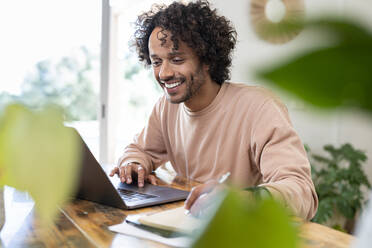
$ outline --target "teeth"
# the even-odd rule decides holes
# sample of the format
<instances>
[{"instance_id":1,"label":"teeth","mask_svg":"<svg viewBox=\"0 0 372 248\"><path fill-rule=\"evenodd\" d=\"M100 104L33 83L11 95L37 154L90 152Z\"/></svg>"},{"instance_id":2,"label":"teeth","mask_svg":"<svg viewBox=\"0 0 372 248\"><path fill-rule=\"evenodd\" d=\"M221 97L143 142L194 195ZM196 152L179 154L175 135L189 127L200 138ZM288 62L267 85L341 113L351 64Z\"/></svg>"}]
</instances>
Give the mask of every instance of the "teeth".
<instances>
[{"instance_id":1,"label":"teeth","mask_svg":"<svg viewBox=\"0 0 372 248\"><path fill-rule=\"evenodd\" d=\"M180 82L175 82L177 83L169 84L164 83L166 84L164 84L167 89L168 87L168 89L176 87L180 85L182 83Z\"/></svg>"}]
</instances>

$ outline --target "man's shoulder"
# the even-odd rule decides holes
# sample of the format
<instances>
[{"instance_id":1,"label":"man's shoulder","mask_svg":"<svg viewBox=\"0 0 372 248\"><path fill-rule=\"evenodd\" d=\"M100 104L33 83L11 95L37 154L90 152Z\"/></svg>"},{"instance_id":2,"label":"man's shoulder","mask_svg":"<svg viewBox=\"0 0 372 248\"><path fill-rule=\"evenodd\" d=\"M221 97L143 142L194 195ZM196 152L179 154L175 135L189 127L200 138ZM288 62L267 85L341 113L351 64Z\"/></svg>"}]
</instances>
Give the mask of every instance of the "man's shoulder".
<instances>
[{"instance_id":1,"label":"man's shoulder","mask_svg":"<svg viewBox=\"0 0 372 248\"><path fill-rule=\"evenodd\" d=\"M229 82L227 86L228 88L227 92L228 97L238 100L238 99L244 102L257 104L259 105L271 100L275 101L273 102L281 103L281 99L270 90L262 86L256 85L251 85L243 83L233 83Z\"/></svg>"},{"instance_id":2,"label":"man's shoulder","mask_svg":"<svg viewBox=\"0 0 372 248\"><path fill-rule=\"evenodd\" d=\"M279 97L270 90L264 87L255 85L250 85L238 83L229 83L228 87L230 92L231 93L227 94L230 99L234 99L233 104L234 108L238 111L244 111L251 121L254 117L260 118L264 116L275 120L275 116L282 116L279 119L283 117L289 121L288 110L284 103L283 103Z\"/></svg>"}]
</instances>

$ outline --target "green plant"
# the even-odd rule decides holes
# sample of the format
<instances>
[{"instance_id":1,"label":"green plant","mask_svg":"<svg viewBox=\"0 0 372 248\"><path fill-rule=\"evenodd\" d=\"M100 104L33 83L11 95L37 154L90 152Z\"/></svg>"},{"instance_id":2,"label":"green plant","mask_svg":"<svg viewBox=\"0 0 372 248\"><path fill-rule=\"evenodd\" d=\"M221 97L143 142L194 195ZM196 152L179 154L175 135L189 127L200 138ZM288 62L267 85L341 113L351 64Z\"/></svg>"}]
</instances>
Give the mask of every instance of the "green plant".
<instances>
[{"instance_id":1,"label":"green plant","mask_svg":"<svg viewBox=\"0 0 372 248\"><path fill-rule=\"evenodd\" d=\"M19 190L28 191L35 201L35 206L44 224L50 224L59 212L58 208L68 200L75 189L78 177L80 160L80 142L75 131L63 126L63 115L61 109L49 106L37 111L33 111L22 105L18 104L12 104L7 106L2 114L0 113L0 187L7 185L11 186Z\"/></svg>"},{"instance_id":2,"label":"green plant","mask_svg":"<svg viewBox=\"0 0 372 248\"><path fill-rule=\"evenodd\" d=\"M349 220L353 221L357 213L365 204L364 196L362 191L363 187L367 188L371 188L370 183L361 166L367 159L365 152L355 149L351 144L347 143L342 145L338 148L331 145L325 145L324 149L328 154L328 156L313 154L307 148L312 161L312 176L319 199L319 205L318 210L312 221L319 223L324 223L335 215L336 211ZM351 231L348 227L344 227L347 231ZM338 223L334 226L340 226Z\"/></svg>"},{"instance_id":3,"label":"green plant","mask_svg":"<svg viewBox=\"0 0 372 248\"><path fill-rule=\"evenodd\" d=\"M290 58L281 61L277 64L268 68L263 69L257 72L257 76L269 83L279 87L289 92L307 102L315 106L323 108L334 109L339 107L356 108L372 113L372 98L369 96L372 91L372 71L370 66L372 50L372 33L366 28L351 20L345 20L328 17L323 19L311 21L305 24L305 29L313 29L312 42L317 43L324 38L325 32L329 38L329 42L320 48L302 52Z\"/></svg>"},{"instance_id":4,"label":"green plant","mask_svg":"<svg viewBox=\"0 0 372 248\"><path fill-rule=\"evenodd\" d=\"M298 247L299 242L298 229L291 220L287 211L282 205L271 198L266 198L256 201L250 201L244 197L235 189L230 189L213 217L207 225L204 231L200 232L192 247L196 248L201 247L232 247L277 248L293 248Z\"/></svg>"}]
</instances>

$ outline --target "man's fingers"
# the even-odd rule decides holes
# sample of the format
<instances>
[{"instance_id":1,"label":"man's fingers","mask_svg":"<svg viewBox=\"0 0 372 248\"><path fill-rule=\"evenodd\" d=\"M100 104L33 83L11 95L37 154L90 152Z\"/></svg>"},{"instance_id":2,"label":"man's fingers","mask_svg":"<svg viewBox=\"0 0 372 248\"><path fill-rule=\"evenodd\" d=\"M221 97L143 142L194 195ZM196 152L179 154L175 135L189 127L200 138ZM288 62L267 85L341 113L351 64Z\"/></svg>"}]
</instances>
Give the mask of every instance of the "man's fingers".
<instances>
[{"instance_id":1,"label":"man's fingers","mask_svg":"<svg viewBox=\"0 0 372 248\"><path fill-rule=\"evenodd\" d=\"M192 188L192 189L185 202L185 209L189 210L192 206L197 198L200 196L202 188L202 185Z\"/></svg>"},{"instance_id":2,"label":"man's fingers","mask_svg":"<svg viewBox=\"0 0 372 248\"><path fill-rule=\"evenodd\" d=\"M197 198L193 204L190 209L190 212L193 216L198 217L202 215L203 215L204 210L208 205L207 203L209 198L210 201L210 197L207 197L207 194L209 193L203 193Z\"/></svg>"},{"instance_id":3,"label":"man's fingers","mask_svg":"<svg viewBox=\"0 0 372 248\"><path fill-rule=\"evenodd\" d=\"M113 176L116 174L119 176L120 172L118 167L114 167L116 168L112 169L109 175L112 177Z\"/></svg>"},{"instance_id":4,"label":"man's fingers","mask_svg":"<svg viewBox=\"0 0 372 248\"><path fill-rule=\"evenodd\" d=\"M144 168L142 166L138 166L137 168L138 180L138 185L139 187L143 187L144 186L145 172Z\"/></svg>"},{"instance_id":5,"label":"man's fingers","mask_svg":"<svg viewBox=\"0 0 372 248\"><path fill-rule=\"evenodd\" d=\"M126 184L131 184L132 182L132 169L131 164L127 164L129 165L124 166L125 176L124 182L128 183Z\"/></svg>"},{"instance_id":6,"label":"man's fingers","mask_svg":"<svg viewBox=\"0 0 372 248\"><path fill-rule=\"evenodd\" d=\"M119 177L121 181L121 182L125 183L125 167L121 166L120 168L119 166Z\"/></svg>"},{"instance_id":7,"label":"man's fingers","mask_svg":"<svg viewBox=\"0 0 372 248\"><path fill-rule=\"evenodd\" d=\"M216 186L217 185L218 185L217 181L213 180L209 180L208 182L203 185L205 185L202 190L201 194L203 193L207 193L212 191Z\"/></svg>"},{"instance_id":8,"label":"man's fingers","mask_svg":"<svg viewBox=\"0 0 372 248\"><path fill-rule=\"evenodd\" d=\"M114 175L116 173L120 175L120 179L122 183L125 183L130 184L133 182L132 173L133 171L136 175L137 174L135 179L139 178L138 179L138 186L143 188L145 181L146 176L146 172L145 168L138 163L129 163L116 168L115 168L111 171L110 175ZM150 182L154 184L154 180L152 178Z\"/></svg>"},{"instance_id":9,"label":"man's fingers","mask_svg":"<svg viewBox=\"0 0 372 248\"><path fill-rule=\"evenodd\" d=\"M147 180L153 185L157 185L157 181L155 176L151 174L147 177Z\"/></svg>"},{"instance_id":10,"label":"man's fingers","mask_svg":"<svg viewBox=\"0 0 372 248\"><path fill-rule=\"evenodd\" d=\"M185 209L189 210L197 199L203 194L212 191L214 188L218 183L214 180L211 180L206 183L201 185L199 185L193 188L192 189L186 201L185 202Z\"/></svg>"}]
</instances>

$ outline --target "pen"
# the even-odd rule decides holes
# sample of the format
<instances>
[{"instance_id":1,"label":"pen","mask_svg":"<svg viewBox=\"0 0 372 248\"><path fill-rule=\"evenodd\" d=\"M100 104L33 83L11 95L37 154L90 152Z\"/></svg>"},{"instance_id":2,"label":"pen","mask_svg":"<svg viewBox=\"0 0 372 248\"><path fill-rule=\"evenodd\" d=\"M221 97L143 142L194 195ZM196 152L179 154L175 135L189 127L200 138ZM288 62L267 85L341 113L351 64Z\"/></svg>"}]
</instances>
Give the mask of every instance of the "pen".
<instances>
[{"instance_id":1,"label":"pen","mask_svg":"<svg viewBox=\"0 0 372 248\"><path fill-rule=\"evenodd\" d=\"M223 174L218 181L219 184L221 184L225 182L227 180L231 173L230 172L226 172L228 173ZM189 215L190 214L190 210L185 210L185 215Z\"/></svg>"},{"instance_id":2,"label":"pen","mask_svg":"<svg viewBox=\"0 0 372 248\"><path fill-rule=\"evenodd\" d=\"M229 172L228 172L223 175L221 177L218 182L220 183L218 184L221 184L225 182L227 180L231 173Z\"/></svg>"}]
</instances>

